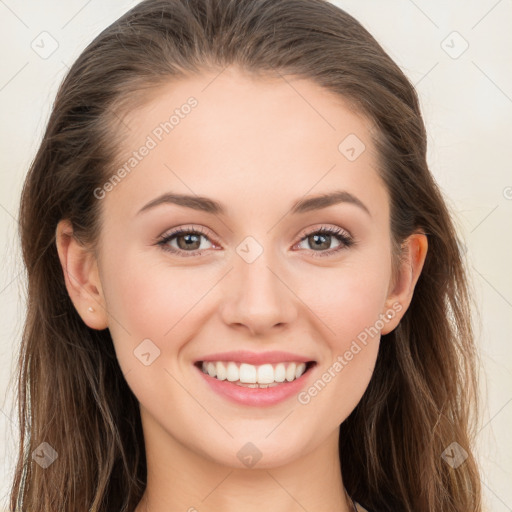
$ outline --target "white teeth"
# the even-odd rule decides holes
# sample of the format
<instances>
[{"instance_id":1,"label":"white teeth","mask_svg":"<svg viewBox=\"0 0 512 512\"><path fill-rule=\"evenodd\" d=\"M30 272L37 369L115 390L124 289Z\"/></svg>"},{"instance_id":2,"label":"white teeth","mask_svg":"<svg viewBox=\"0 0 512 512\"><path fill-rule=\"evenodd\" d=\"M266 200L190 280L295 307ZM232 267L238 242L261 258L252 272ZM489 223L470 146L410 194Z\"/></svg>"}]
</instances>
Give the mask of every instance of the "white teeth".
<instances>
[{"instance_id":1,"label":"white teeth","mask_svg":"<svg viewBox=\"0 0 512 512\"><path fill-rule=\"evenodd\" d=\"M289 381L293 381L295 378L296 371L296 367L295 363L293 363L289 365L286 370L286 380Z\"/></svg>"},{"instance_id":2,"label":"white teeth","mask_svg":"<svg viewBox=\"0 0 512 512\"><path fill-rule=\"evenodd\" d=\"M305 363L300 363L297 367L295 373L295 378L299 378L305 371L306 365Z\"/></svg>"},{"instance_id":3,"label":"white teeth","mask_svg":"<svg viewBox=\"0 0 512 512\"><path fill-rule=\"evenodd\" d=\"M279 363L275 365L269 364L265 364L258 366L245 363L238 364L234 362L202 362L202 371L212 377L222 380L226 380L247 387L259 387L261 388L272 387L285 381L291 382L304 374L306 367L306 363Z\"/></svg>"},{"instance_id":4,"label":"white teeth","mask_svg":"<svg viewBox=\"0 0 512 512\"><path fill-rule=\"evenodd\" d=\"M207 365L207 370L208 374L212 377L215 377L216 375L216 366L214 363L210 362Z\"/></svg>"},{"instance_id":5,"label":"white teeth","mask_svg":"<svg viewBox=\"0 0 512 512\"><path fill-rule=\"evenodd\" d=\"M277 364L274 370L274 378L275 382L284 382L284 381L286 377L286 368L284 364L282 363L278 363L280 364Z\"/></svg>"},{"instance_id":6,"label":"white teeth","mask_svg":"<svg viewBox=\"0 0 512 512\"><path fill-rule=\"evenodd\" d=\"M229 362L227 368L227 380L231 382L234 382L239 380L239 373L238 366L233 362Z\"/></svg>"},{"instance_id":7,"label":"white teeth","mask_svg":"<svg viewBox=\"0 0 512 512\"><path fill-rule=\"evenodd\" d=\"M258 367L257 370L257 380L259 384L268 384L274 382L274 370L271 364L265 364Z\"/></svg>"},{"instance_id":8,"label":"white teeth","mask_svg":"<svg viewBox=\"0 0 512 512\"><path fill-rule=\"evenodd\" d=\"M257 370L255 366L243 363L239 367L239 378L240 382L244 383L248 383L252 384L257 382Z\"/></svg>"},{"instance_id":9,"label":"white teeth","mask_svg":"<svg viewBox=\"0 0 512 512\"><path fill-rule=\"evenodd\" d=\"M217 379L222 380L226 380L227 378L227 369L225 365L221 362L216 363L216 368L217 376L216 374Z\"/></svg>"}]
</instances>

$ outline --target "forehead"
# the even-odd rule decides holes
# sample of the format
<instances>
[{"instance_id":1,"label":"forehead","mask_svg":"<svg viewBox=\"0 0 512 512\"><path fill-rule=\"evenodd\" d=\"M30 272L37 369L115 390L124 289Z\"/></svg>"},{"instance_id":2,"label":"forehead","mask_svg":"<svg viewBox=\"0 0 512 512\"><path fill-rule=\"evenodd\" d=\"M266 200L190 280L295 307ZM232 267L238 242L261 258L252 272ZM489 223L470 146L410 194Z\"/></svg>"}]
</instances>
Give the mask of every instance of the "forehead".
<instances>
[{"instance_id":1,"label":"forehead","mask_svg":"<svg viewBox=\"0 0 512 512\"><path fill-rule=\"evenodd\" d=\"M293 77L271 78L255 77L229 67L219 74L203 74L169 83L153 91L143 106L128 112L124 120L127 130L117 168L125 167L122 185L116 187L111 196L122 196L130 205L137 205L166 190L230 199L232 194L245 199L241 204L258 206L259 201L280 196L287 202L308 194L319 194L340 187L362 196L380 196L380 201L387 201L377 169L377 157L370 135L370 122L351 108L346 100L308 80Z\"/></svg>"}]
</instances>

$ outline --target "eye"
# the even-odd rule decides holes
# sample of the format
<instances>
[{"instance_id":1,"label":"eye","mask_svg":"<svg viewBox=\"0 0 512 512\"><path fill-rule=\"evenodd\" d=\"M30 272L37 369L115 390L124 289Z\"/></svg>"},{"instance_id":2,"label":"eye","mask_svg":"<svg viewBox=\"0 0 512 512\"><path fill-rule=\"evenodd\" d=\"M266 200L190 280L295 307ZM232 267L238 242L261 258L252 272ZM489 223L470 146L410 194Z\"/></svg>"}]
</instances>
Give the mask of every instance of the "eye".
<instances>
[{"instance_id":1,"label":"eye","mask_svg":"<svg viewBox=\"0 0 512 512\"><path fill-rule=\"evenodd\" d=\"M165 234L156 242L163 250L186 257L191 256L200 256L204 250L211 248L202 244L203 239L207 241L214 246L205 232L200 228L181 227ZM354 239L345 231L338 227L320 227L322 228L310 232L303 236L297 246L305 242L309 244L312 249L314 257L322 257L331 255L341 250L349 247L355 244ZM329 248L334 240L339 244L333 249Z\"/></svg>"},{"instance_id":2,"label":"eye","mask_svg":"<svg viewBox=\"0 0 512 512\"><path fill-rule=\"evenodd\" d=\"M202 254L202 250L210 248L205 246L202 243L202 239L210 240L201 229L193 229L184 227L186 228L179 228L171 232L164 235L157 243L163 250L185 256L194 256Z\"/></svg>"},{"instance_id":3,"label":"eye","mask_svg":"<svg viewBox=\"0 0 512 512\"><path fill-rule=\"evenodd\" d=\"M304 242L309 244L317 254L313 254L314 257L322 257L332 255L332 254L349 247L355 244L354 239L344 230L338 227L323 227L305 235L301 240L297 246ZM329 248L333 240L339 243L333 250Z\"/></svg>"}]
</instances>

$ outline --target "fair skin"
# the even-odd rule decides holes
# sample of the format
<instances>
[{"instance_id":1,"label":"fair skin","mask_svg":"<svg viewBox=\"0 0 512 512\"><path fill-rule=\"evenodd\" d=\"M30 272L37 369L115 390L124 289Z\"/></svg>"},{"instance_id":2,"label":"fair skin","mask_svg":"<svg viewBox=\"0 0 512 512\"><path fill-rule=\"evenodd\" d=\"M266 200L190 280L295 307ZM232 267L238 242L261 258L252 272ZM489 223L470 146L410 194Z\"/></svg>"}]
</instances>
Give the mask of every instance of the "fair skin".
<instances>
[{"instance_id":1,"label":"fair skin","mask_svg":"<svg viewBox=\"0 0 512 512\"><path fill-rule=\"evenodd\" d=\"M303 377L303 391L311 388L366 328L377 325L382 335L396 328L409 304L427 252L426 235L412 234L404 244L408 250L396 280L392 280L388 192L379 176L368 121L350 110L345 102L306 80L254 79L230 67L219 76L205 74L159 88L148 103L126 116L125 161L172 111L193 95L199 103L102 201L102 227L99 245L90 252L73 239L70 223L61 220L57 229L57 246L69 294L84 322L93 329L109 328L124 377L139 401L148 465L147 490L136 512L202 511L254 512L267 503L273 512L352 510L344 492L337 449L339 426L359 402L372 376L381 336L373 336L307 404L299 402L297 393L275 404L259 406L236 403L211 389L194 363L209 354L242 349L252 352L290 351L316 363ZM224 205L225 213L214 214L166 202L138 214L142 207L165 192L208 197ZM321 209L292 214L294 201L340 190L347 191L367 207L344 201ZM182 255L166 251L156 240L178 227L201 229L202 235L189 251L182 238L166 242ZM311 236L323 228L340 228L357 242L334 253L344 243L328 235L316 250ZM367 148L352 162L337 147L349 133L357 135ZM159 348L161 354L149 365L142 364L133 352L145 338ZM250 264L236 249L250 235L264 251ZM251 442L262 457L250 468L236 454ZM377 324L391 309L393 318Z\"/></svg>"}]
</instances>

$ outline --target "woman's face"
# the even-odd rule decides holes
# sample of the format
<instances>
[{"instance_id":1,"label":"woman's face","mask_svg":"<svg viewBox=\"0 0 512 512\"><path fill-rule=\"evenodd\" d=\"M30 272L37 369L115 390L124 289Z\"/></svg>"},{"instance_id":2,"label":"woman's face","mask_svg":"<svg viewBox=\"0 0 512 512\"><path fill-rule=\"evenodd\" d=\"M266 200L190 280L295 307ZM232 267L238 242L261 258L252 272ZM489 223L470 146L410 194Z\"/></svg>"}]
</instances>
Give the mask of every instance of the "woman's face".
<instances>
[{"instance_id":1,"label":"woman's face","mask_svg":"<svg viewBox=\"0 0 512 512\"><path fill-rule=\"evenodd\" d=\"M342 100L307 80L255 80L230 67L218 76L206 75L167 85L145 106L125 117L126 137L116 176L94 193L101 202L103 225L98 252L99 287L119 363L129 386L139 401L147 442L168 440L204 458L234 467L250 466L258 459L258 467L271 467L290 462L337 435L337 429L360 400L370 380L378 352L380 334L394 329L406 309L392 292L391 272L390 214L387 191L377 172L377 160L367 121L352 112ZM248 387L256 380L270 387ZM211 361L205 368L212 376L202 372L202 361ZM336 193L330 200L318 199Z\"/></svg>"}]
</instances>

